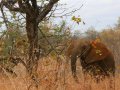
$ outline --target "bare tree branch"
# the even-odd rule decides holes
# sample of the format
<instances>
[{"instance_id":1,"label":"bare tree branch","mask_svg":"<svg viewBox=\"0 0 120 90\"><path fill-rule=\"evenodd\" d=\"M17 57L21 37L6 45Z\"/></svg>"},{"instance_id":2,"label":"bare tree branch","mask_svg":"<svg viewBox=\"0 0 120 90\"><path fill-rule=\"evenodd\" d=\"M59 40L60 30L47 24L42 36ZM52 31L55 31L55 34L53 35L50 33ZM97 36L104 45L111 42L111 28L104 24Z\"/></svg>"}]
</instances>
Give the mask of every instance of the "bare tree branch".
<instances>
[{"instance_id":1,"label":"bare tree branch","mask_svg":"<svg viewBox=\"0 0 120 90\"><path fill-rule=\"evenodd\" d=\"M49 2L41 12L39 12L40 15L39 16L37 20L38 20L38 22L42 21L51 10L53 8L54 4L58 2L60 0L50 0Z\"/></svg>"},{"instance_id":2,"label":"bare tree branch","mask_svg":"<svg viewBox=\"0 0 120 90\"><path fill-rule=\"evenodd\" d=\"M51 12L49 16L45 18L47 19L45 20L49 20L51 18L49 17L53 17L52 16L56 10L58 5L58 3L52 11L51 9Z\"/></svg>"},{"instance_id":3,"label":"bare tree branch","mask_svg":"<svg viewBox=\"0 0 120 90\"><path fill-rule=\"evenodd\" d=\"M32 4L32 6L35 10L37 7L37 1L35 0L31 0Z\"/></svg>"},{"instance_id":4,"label":"bare tree branch","mask_svg":"<svg viewBox=\"0 0 120 90\"><path fill-rule=\"evenodd\" d=\"M62 16L71 16L72 14L79 10L83 7L83 4L78 8L71 11L63 14L62 13L66 11L63 11L62 13L55 13L55 14L62 14L62 15L57 16L57 15L55 17L62 17ZM54 17L54 16L53 17Z\"/></svg>"},{"instance_id":5,"label":"bare tree branch","mask_svg":"<svg viewBox=\"0 0 120 90\"><path fill-rule=\"evenodd\" d=\"M20 7L22 11L25 12L26 12L26 8L23 3L22 0L18 0L19 9Z\"/></svg>"},{"instance_id":6,"label":"bare tree branch","mask_svg":"<svg viewBox=\"0 0 120 90\"><path fill-rule=\"evenodd\" d=\"M1 5L0 8L1 8L1 12L3 17L2 17L6 26L7 29L8 27L7 20L3 11L3 5Z\"/></svg>"},{"instance_id":7,"label":"bare tree branch","mask_svg":"<svg viewBox=\"0 0 120 90\"><path fill-rule=\"evenodd\" d=\"M8 2L6 2L3 0L0 2L0 7L2 5L9 9L11 11L19 12L24 13L25 13L21 8L12 6L13 5L9 5Z\"/></svg>"}]
</instances>

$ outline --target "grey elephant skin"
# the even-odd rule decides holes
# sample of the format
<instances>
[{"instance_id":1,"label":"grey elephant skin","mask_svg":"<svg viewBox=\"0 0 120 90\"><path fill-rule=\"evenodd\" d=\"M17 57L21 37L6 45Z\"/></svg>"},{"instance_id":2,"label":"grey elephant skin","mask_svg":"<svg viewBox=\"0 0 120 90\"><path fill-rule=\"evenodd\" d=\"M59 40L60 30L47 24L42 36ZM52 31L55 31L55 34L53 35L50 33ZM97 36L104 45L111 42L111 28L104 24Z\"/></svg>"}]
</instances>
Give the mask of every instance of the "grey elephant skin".
<instances>
[{"instance_id":1,"label":"grey elephant skin","mask_svg":"<svg viewBox=\"0 0 120 90\"><path fill-rule=\"evenodd\" d=\"M71 67L72 73L74 77L77 77L76 72L76 62L78 58L79 58L84 74L88 74L94 76L94 77L99 76L108 77L112 75L113 77L115 74L115 64L114 57L110 50L107 48L108 47L101 42L99 40L98 42L96 41L85 40L79 39L73 39L70 44L68 48L67 49L66 53L67 57L69 57L71 60Z\"/></svg>"}]
</instances>

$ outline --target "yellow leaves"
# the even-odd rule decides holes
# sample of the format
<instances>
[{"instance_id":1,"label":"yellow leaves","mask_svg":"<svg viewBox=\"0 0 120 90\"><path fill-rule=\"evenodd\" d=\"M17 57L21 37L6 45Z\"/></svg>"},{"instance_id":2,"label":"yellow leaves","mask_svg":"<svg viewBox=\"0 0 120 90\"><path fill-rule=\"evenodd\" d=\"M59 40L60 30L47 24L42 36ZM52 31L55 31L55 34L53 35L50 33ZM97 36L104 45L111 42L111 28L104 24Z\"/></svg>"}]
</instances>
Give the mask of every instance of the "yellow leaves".
<instances>
[{"instance_id":1,"label":"yellow leaves","mask_svg":"<svg viewBox=\"0 0 120 90\"><path fill-rule=\"evenodd\" d=\"M75 20L75 16L74 17L73 15L72 20Z\"/></svg>"},{"instance_id":2,"label":"yellow leaves","mask_svg":"<svg viewBox=\"0 0 120 90\"><path fill-rule=\"evenodd\" d=\"M93 41L91 41L91 44L94 49L95 49L95 53L100 56L104 55L103 54L101 50L100 50L98 45L101 40L98 38L97 38Z\"/></svg>"},{"instance_id":3,"label":"yellow leaves","mask_svg":"<svg viewBox=\"0 0 120 90\"><path fill-rule=\"evenodd\" d=\"M98 49L96 49L96 54L99 54L97 55L102 56L102 51Z\"/></svg>"},{"instance_id":4,"label":"yellow leaves","mask_svg":"<svg viewBox=\"0 0 120 90\"><path fill-rule=\"evenodd\" d=\"M91 45L95 48L96 48L96 44L100 42L101 40L98 38L97 38L93 41L91 41Z\"/></svg>"},{"instance_id":5,"label":"yellow leaves","mask_svg":"<svg viewBox=\"0 0 120 90\"><path fill-rule=\"evenodd\" d=\"M77 17L73 16L72 19L74 21L78 24L81 22L81 18L79 17Z\"/></svg>"},{"instance_id":6,"label":"yellow leaves","mask_svg":"<svg viewBox=\"0 0 120 90\"><path fill-rule=\"evenodd\" d=\"M97 43L101 41L100 38L96 38L95 42Z\"/></svg>"},{"instance_id":7,"label":"yellow leaves","mask_svg":"<svg viewBox=\"0 0 120 90\"><path fill-rule=\"evenodd\" d=\"M96 53L101 53L101 51L100 50L96 50Z\"/></svg>"}]
</instances>

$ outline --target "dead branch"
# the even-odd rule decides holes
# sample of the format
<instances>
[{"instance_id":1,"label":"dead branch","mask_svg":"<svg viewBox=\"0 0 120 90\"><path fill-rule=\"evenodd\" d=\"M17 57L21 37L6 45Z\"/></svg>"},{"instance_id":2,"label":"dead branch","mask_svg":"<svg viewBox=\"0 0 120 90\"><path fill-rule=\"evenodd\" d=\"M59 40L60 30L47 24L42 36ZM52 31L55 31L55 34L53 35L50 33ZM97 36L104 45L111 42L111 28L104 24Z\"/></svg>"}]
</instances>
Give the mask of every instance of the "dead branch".
<instances>
[{"instance_id":1,"label":"dead branch","mask_svg":"<svg viewBox=\"0 0 120 90\"><path fill-rule=\"evenodd\" d=\"M4 13L3 10L3 4L0 5L2 16L3 19L7 29L8 29L7 18L6 18Z\"/></svg>"},{"instance_id":2,"label":"dead branch","mask_svg":"<svg viewBox=\"0 0 120 90\"><path fill-rule=\"evenodd\" d=\"M39 16L37 20L39 21L37 22L41 22L51 10L55 3L56 3L60 0L50 0L49 2L42 11L39 12Z\"/></svg>"}]
</instances>

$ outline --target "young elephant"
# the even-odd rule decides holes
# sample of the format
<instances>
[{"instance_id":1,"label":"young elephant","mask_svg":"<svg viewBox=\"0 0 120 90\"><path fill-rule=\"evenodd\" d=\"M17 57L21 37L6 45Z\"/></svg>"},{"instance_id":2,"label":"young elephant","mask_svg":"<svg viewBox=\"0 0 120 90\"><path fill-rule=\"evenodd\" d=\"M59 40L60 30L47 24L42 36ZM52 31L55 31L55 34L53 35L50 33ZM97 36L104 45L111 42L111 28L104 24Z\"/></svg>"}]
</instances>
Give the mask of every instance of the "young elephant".
<instances>
[{"instance_id":1,"label":"young elephant","mask_svg":"<svg viewBox=\"0 0 120 90\"><path fill-rule=\"evenodd\" d=\"M114 76L115 72L115 63L113 55L105 45L101 42L97 40L91 42L87 40L75 39L74 41L73 39L70 45L67 50L67 56L71 58L71 67L72 73L74 77L78 77L76 75L76 62L77 58L80 58L80 62L83 70L85 74L86 73L87 73L95 77L98 76L105 76L109 77L110 75Z\"/></svg>"}]
</instances>

